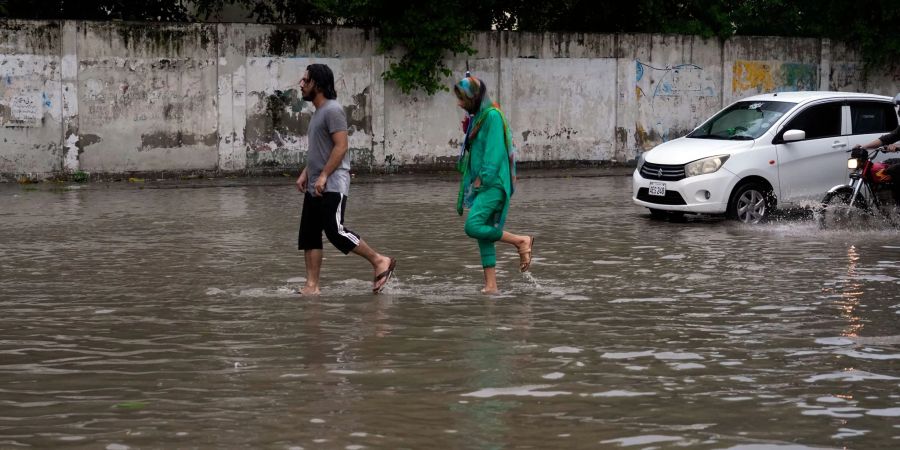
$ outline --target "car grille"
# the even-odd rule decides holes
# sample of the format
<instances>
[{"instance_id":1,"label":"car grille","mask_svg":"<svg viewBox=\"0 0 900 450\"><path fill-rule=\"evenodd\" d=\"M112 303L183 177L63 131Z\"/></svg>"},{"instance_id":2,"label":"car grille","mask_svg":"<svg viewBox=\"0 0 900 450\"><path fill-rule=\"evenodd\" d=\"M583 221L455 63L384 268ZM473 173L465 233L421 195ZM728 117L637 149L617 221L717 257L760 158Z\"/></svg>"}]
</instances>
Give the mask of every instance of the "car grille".
<instances>
[{"instance_id":1,"label":"car grille","mask_svg":"<svg viewBox=\"0 0 900 450\"><path fill-rule=\"evenodd\" d=\"M685 174L684 165L663 165L644 162L640 170L641 176L646 179L669 181L677 181L685 178Z\"/></svg>"},{"instance_id":2,"label":"car grille","mask_svg":"<svg viewBox=\"0 0 900 450\"><path fill-rule=\"evenodd\" d=\"M665 196L655 196L649 195L649 188L640 188L637 195L637 199L645 202L666 205L687 205L680 193L671 190L667 190Z\"/></svg>"}]
</instances>

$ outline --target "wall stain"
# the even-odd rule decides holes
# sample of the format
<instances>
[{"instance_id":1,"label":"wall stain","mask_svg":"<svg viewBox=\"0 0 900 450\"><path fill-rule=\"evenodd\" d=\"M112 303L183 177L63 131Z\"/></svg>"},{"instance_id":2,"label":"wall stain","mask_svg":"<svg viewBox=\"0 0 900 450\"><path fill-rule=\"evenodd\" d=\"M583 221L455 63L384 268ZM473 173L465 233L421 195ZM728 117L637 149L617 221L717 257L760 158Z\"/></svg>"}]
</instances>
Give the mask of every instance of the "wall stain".
<instances>
[{"instance_id":1,"label":"wall stain","mask_svg":"<svg viewBox=\"0 0 900 450\"><path fill-rule=\"evenodd\" d=\"M85 147L101 142L103 140L100 136L93 134L83 134L78 137L79 139L77 143L77 146L79 150L79 153L81 153Z\"/></svg>"},{"instance_id":2,"label":"wall stain","mask_svg":"<svg viewBox=\"0 0 900 450\"><path fill-rule=\"evenodd\" d=\"M306 153L293 151L285 148L277 148L273 150L262 152L247 152L247 169L276 168L293 168L304 167L306 164Z\"/></svg>"},{"instance_id":3,"label":"wall stain","mask_svg":"<svg viewBox=\"0 0 900 450\"><path fill-rule=\"evenodd\" d=\"M298 54L301 46L307 40L312 41L317 48L321 39L313 34L312 31L294 28L283 28L279 27L274 29L269 35L267 41L267 49L269 54L273 56L289 56Z\"/></svg>"},{"instance_id":4,"label":"wall stain","mask_svg":"<svg viewBox=\"0 0 900 450\"><path fill-rule=\"evenodd\" d=\"M200 42L200 48L208 50L209 44L215 41L215 26L211 25L186 26L178 27L168 27L164 25L150 25L137 27L127 23L100 24L99 29L106 28L117 33L126 48L137 48L141 46L146 49L163 53L168 55L181 54L186 44L193 42Z\"/></svg>"},{"instance_id":5,"label":"wall stain","mask_svg":"<svg viewBox=\"0 0 900 450\"><path fill-rule=\"evenodd\" d=\"M18 22L14 21L5 21L3 24L3 29L0 33L0 42L13 42L21 39L24 43L26 48L44 50L53 50L58 51L61 43L61 30L62 22L56 21L49 22L45 24L35 24L23 21ZM7 33L15 38L6 36Z\"/></svg>"},{"instance_id":6,"label":"wall stain","mask_svg":"<svg viewBox=\"0 0 900 450\"><path fill-rule=\"evenodd\" d=\"M349 150L351 157L351 166L355 169L360 169L371 170L375 165L375 160L373 148L350 148Z\"/></svg>"},{"instance_id":7,"label":"wall stain","mask_svg":"<svg viewBox=\"0 0 900 450\"><path fill-rule=\"evenodd\" d=\"M175 132L158 132L141 135L141 145L137 151L144 151L163 148L178 148L186 146L200 145L213 146L217 144L219 135L215 132L204 135L197 135L179 131Z\"/></svg>"},{"instance_id":8,"label":"wall stain","mask_svg":"<svg viewBox=\"0 0 900 450\"><path fill-rule=\"evenodd\" d=\"M649 150L662 143L677 138L684 136L694 130L692 129L674 129L666 128L662 134L658 131L654 129L647 131L641 124L636 124L634 136L636 146L644 150ZM617 135L617 139L624 138L626 131L620 127L616 131Z\"/></svg>"},{"instance_id":9,"label":"wall stain","mask_svg":"<svg viewBox=\"0 0 900 450\"><path fill-rule=\"evenodd\" d=\"M627 136L628 130L624 127L616 127L615 131L616 141L620 147L625 148L627 144Z\"/></svg>"},{"instance_id":10,"label":"wall stain","mask_svg":"<svg viewBox=\"0 0 900 450\"><path fill-rule=\"evenodd\" d=\"M269 35L269 54L273 56L282 56L295 54L303 39L303 30L299 30L294 28L275 28Z\"/></svg>"}]
</instances>

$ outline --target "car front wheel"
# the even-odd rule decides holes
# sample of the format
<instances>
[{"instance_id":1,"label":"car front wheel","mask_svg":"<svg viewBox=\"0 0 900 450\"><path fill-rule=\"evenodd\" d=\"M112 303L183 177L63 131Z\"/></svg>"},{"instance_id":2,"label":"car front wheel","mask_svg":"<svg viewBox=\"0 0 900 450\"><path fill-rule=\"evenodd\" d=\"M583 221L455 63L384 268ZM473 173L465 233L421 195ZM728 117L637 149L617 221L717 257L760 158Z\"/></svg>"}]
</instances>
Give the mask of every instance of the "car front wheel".
<instances>
[{"instance_id":1,"label":"car front wheel","mask_svg":"<svg viewBox=\"0 0 900 450\"><path fill-rule=\"evenodd\" d=\"M750 182L740 186L735 192L731 198L728 208L728 214L729 218L750 224L756 224L765 222L769 218L773 203L771 190L759 183L755 182Z\"/></svg>"}]
</instances>

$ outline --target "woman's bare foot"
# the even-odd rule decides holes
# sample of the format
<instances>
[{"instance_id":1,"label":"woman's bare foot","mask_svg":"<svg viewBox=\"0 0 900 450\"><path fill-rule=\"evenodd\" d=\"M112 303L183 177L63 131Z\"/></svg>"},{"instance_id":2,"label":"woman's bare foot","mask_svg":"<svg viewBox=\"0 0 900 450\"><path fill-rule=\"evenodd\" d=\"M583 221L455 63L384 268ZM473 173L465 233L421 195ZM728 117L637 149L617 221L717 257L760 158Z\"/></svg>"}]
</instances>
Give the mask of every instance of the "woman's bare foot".
<instances>
[{"instance_id":1,"label":"woman's bare foot","mask_svg":"<svg viewBox=\"0 0 900 450\"><path fill-rule=\"evenodd\" d=\"M527 272L529 269L532 262L532 257L534 240L534 236L525 236L525 238L517 244L517 248L520 258L520 265L519 267L521 272Z\"/></svg>"}]
</instances>

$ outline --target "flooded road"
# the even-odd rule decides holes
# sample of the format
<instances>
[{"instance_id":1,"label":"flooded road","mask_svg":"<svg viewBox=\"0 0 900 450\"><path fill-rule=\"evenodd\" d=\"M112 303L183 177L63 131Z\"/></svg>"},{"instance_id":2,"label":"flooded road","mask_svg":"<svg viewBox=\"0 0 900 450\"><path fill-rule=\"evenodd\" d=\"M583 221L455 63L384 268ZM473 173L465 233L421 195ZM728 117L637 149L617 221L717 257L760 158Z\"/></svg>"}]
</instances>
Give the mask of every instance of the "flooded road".
<instances>
[{"instance_id":1,"label":"flooded road","mask_svg":"<svg viewBox=\"0 0 900 450\"><path fill-rule=\"evenodd\" d=\"M200 189L138 189L132 185L52 191L0 185L0 448L463 448L900 448L900 234L896 231L821 231L806 221L747 226L717 219L659 222L630 202L630 178L533 178L520 181L506 229L536 235L534 272L521 276L513 249L498 248L499 297L479 295L482 280L476 243L463 234L463 221L454 211L456 184L419 177L386 183L356 183L351 190L346 223L377 249L399 260L396 276L382 296L371 295L371 266L326 245L321 298L296 296L305 274L296 239L301 198L287 177L282 186L209 187Z\"/></svg>"}]
</instances>

